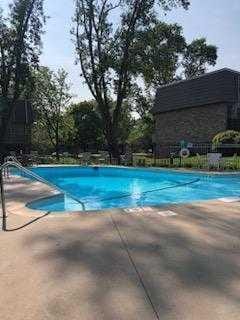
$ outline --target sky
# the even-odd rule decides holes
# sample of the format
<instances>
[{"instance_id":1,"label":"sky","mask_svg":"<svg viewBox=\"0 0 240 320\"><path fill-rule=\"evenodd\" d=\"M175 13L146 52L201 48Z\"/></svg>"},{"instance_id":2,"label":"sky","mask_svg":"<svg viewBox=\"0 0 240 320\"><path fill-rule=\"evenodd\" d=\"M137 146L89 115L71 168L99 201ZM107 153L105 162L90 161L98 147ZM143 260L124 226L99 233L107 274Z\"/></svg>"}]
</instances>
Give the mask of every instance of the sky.
<instances>
[{"instance_id":1,"label":"sky","mask_svg":"<svg viewBox=\"0 0 240 320\"><path fill-rule=\"evenodd\" d=\"M179 23L183 28L183 32L186 38L189 42L196 38L205 37L208 43L218 46L218 59L215 68L209 68L209 71L225 67L231 68L240 71L240 0L190 0L191 4L189 10L185 10L180 8L174 9L165 16L161 18L170 23ZM74 63L76 58L74 50L74 45L71 39L70 31L72 24L72 18L74 11L74 0L45 0L45 8L47 15L51 17L48 19L43 38L43 53L41 57L41 64L46 65L55 70L62 66L69 74L69 78L72 85L72 92L77 100L91 99L91 95L80 77L80 67ZM11 0L0 0L0 6L6 11Z\"/></svg>"}]
</instances>

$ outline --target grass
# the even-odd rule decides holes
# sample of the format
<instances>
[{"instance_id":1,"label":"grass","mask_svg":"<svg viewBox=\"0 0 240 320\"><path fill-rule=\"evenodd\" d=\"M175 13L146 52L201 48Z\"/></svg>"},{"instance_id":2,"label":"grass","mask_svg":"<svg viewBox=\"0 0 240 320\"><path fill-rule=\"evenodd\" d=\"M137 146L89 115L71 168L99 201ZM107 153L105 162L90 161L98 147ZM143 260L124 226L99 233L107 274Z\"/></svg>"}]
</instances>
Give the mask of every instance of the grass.
<instances>
[{"instance_id":1,"label":"grass","mask_svg":"<svg viewBox=\"0 0 240 320\"><path fill-rule=\"evenodd\" d=\"M134 156L134 166L154 166L158 167L177 168L181 168L204 169L208 170L208 166L207 159L206 155L200 156L194 156L182 159L178 158L174 158L171 162L170 158L156 159L152 157L144 155L138 154ZM225 170L240 170L240 156L233 156L231 157L223 157L221 162L220 169Z\"/></svg>"},{"instance_id":2,"label":"grass","mask_svg":"<svg viewBox=\"0 0 240 320\"><path fill-rule=\"evenodd\" d=\"M63 164L68 165L66 164L73 165L78 165L80 164L80 160L76 158L72 157L67 157L61 156L59 160L59 161L53 156L43 156L45 157L40 157L39 162L39 164Z\"/></svg>"},{"instance_id":3,"label":"grass","mask_svg":"<svg viewBox=\"0 0 240 320\"><path fill-rule=\"evenodd\" d=\"M133 166L149 167L153 167L180 168L204 169L206 170L208 169L207 158L206 156L194 156L183 159L177 158L172 159L172 163L169 158L158 159L154 159L153 155L142 154L144 153L137 153L139 154L134 154L133 159ZM67 157L61 156L59 161L57 161L56 157L52 156L46 156L40 158L39 164L52 164L75 165L80 165L81 163L80 159L72 157ZM223 170L240 170L240 156L234 156L230 157L222 157L221 168ZM97 164L97 162L92 162L92 164Z\"/></svg>"}]
</instances>

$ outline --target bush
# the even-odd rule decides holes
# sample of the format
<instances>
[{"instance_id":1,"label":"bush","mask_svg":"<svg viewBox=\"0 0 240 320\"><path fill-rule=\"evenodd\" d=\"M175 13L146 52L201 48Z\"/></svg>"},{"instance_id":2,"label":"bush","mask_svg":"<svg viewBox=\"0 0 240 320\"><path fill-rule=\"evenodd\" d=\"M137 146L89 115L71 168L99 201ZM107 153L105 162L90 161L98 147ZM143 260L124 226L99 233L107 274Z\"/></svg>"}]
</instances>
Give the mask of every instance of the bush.
<instances>
[{"instance_id":1,"label":"bush","mask_svg":"<svg viewBox=\"0 0 240 320\"><path fill-rule=\"evenodd\" d=\"M46 157L41 157L40 162L40 164L61 164L78 165L80 163L79 160L71 157L60 157L59 161L57 161L56 157L52 156L44 156Z\"/></svg>"},{"instance_id":2,"label":"bush","mask_svg":"<svg viewBox=\"0 0 240 320\"><path fill-rule=\"evenodd\" d=\"M232 130L228 130L226 131L218 133L215 137L214 137L212 141L214 145L229 144L236 144L240 143L240 132Z\"/></svg>"}]
</instances>

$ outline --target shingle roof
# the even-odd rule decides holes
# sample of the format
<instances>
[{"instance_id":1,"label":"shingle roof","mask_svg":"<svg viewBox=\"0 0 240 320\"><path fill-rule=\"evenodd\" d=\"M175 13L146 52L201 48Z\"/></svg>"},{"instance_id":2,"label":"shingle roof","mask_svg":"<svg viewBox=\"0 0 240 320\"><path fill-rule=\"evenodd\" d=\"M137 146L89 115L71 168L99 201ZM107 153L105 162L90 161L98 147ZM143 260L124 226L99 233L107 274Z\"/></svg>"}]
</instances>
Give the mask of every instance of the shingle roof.
<instances>
[{"instance_id":1,"label":"shingle roof","mask_svg":"<svg viewBox=\"0 0 240 320\"><path fill-rule=\"evenodd\" d=\"M240 90L240 72L235 71L230 69L224 68L192 79L180 81L167 85L161 87L157 89L154 105L152 109L152 113L159 113L186 108L197 107L203 105L212 104L220 102L235 102L238 98L238 90Z\"/></svg>"}]
</instances>

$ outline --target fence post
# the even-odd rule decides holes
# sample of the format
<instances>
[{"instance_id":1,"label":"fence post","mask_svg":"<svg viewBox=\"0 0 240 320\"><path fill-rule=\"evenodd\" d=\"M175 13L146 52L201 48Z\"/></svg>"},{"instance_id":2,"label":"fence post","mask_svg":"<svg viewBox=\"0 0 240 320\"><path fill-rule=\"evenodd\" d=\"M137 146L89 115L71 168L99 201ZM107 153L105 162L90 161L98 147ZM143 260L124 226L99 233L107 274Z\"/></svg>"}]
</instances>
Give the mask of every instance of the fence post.
<instances>
[{"instance_id":1,"label":"fence post","mask_svg":"<svg viewBox=\"0 0 240 320\"><path fill-rule=\"evenodd\" d=\"M0 169L0 184L1 196L2 212L2 230L5 231L6 231L6 222L7 216L6 212L5 197L4 190L3 173L3 169Z\"/></svg>"}]
</instances>

